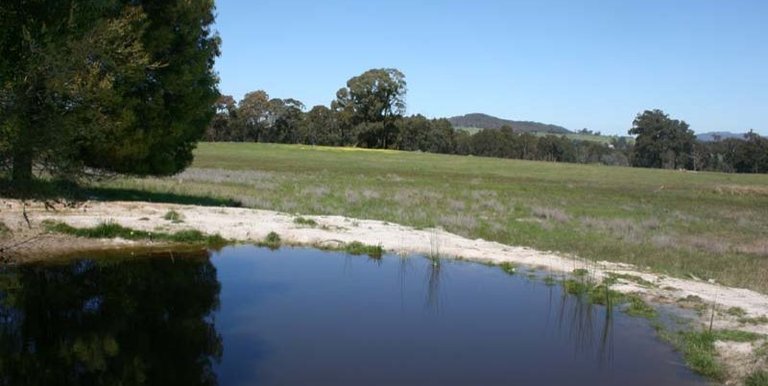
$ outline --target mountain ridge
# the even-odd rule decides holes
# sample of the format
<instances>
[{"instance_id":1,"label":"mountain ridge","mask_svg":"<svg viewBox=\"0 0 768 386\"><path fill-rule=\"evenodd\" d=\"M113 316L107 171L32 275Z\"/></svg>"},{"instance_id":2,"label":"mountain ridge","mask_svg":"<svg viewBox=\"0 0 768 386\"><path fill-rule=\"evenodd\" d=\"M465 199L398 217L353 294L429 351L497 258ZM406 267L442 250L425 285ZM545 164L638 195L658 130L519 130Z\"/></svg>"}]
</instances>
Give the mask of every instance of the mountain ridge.
<instances>
[{"instance_id":1,"label":"mountain ridge","mask_svg":"<svg viewBox=\"0 0 768 386\"><path fill-rule=\"evenodd\" d=\"M717 131L713 132L708 132L704 133L696 134L696 139L703 142L714 142L717 136L720 139L730 139L728 138L744 139L746 134L747 133L737 133L725 131Z\"/></svg>"},{"instance_id":2,"label":"mountain ridge","mask_svg":"<svg viewBox=\"0 0 768 386\"><path fill-rule=\"evenodd\" d=\"M571 131L561 126L532 121L519 121L504 119L482 113L471 113L463 115L447 118L454 128L467 127L485 129L498 129L505 125L512 127L515 131L524 132L543 132L559 134L573 133Z\"/></svg>"}]
</instances>

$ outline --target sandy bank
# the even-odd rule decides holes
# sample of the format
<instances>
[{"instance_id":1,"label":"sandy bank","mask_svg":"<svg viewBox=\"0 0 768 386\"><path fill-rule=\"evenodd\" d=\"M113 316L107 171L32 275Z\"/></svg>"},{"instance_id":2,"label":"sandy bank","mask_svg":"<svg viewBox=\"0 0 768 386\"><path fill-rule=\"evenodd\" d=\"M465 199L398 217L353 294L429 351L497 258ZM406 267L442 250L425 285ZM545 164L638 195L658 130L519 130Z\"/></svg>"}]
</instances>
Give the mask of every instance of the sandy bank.
<instances>
[{"instance_id":1,"label":"sandy bank","mask_svg":"<svg viewBox=\"0 0 768 386\"><path fill-rule=\"evenodd\" d=\"M26 259L84 249L137 247L148 244L121 240L92 240L43 233L39 223L47 219L61 221L76 227L90 227L109 220L138 230L172 232L185 229L195 229L241 242L253 242L261 240L270 232L277 232L285 242L303 245L331 245L355 241L382 246L386 251L401 254L438 254L442 256L497 263L512 262L556 273L563 272L568 273L579 268L588 269L593 278L600 279L611 273L627 275L611 288L623 292L638 292L651 301L675 304L686 303L683 299L698 298L697 302L715 306L720 311L714 321L716 328L738 329L768 335L768 323L744 324L738 322L738 317L724 311L736 306L746 312L746 317L768 316L768 296L751 290L728 287L702 280L674 278L649 272L630 265L605 262L591 262L568 256L477 239L472 240L437 229L420 230L386 222L331 216L302 216L317 223L313 227L295 223L296 216L278 212L240 208L208 207L138 202L87 202L70 207L58 206L53 210L39 203L28 204L26 210L32 229L28 229L27 223L22 214L22 202L15 200L2 200L0 204L0 220L14 233L10 238L0 239L0 246L6 246L5 256ZM739 377L762 363L750 363L745 359L732 359L727 362L731 376ZM749 355L730 355L736 344L719 342L717 346L725 358L749 358ZM170 209L180 213L183 221L175 223L163 218ZM706 313L700 322L708 324L710 314Z\"/></svg>"}]
</instances>

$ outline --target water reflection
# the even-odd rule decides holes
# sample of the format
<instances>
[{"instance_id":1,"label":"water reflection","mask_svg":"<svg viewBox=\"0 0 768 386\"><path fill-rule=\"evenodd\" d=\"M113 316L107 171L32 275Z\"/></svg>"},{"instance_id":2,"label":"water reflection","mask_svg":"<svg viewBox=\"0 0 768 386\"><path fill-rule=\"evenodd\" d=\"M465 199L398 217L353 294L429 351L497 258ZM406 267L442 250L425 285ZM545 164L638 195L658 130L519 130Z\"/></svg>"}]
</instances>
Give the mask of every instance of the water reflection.
<instances>
[{"instance_id":1,"label":"water reflection","mask_svg":"<svg viewBox=\"0 0 768 386\"><path fill-rule=\"evenodd\" d=\"M215 267L211 264L207 251L172 259L150 258L134 259L127 265L125 260L82 260L72 263L53 265L32 264L0 271L0 385L99 385L136 384L159 385L179 384L190 385L217 385L212 363L222 358L222 340L215 327L213 313L218 308L220 287Z\"/></svg>"},{"instance_id":2,"label":"water reflection","mask_svg":"<svg viewBox=\"0 0 768 386\"><path fill-rule=\"evenodd\" d=\"M76 260L60 264L28 265L0 270L0 385L55 384L237 385L242 384L278 385L305 384L358 385L362 384L439 385L495 384L654 385L701 384L686 370L669 365L680 357L654 340L650 328L608 307L592 305L587 299L567 294L553 279L548 287L519 275L509 276L497 269L449 260L387 256L379 260L306 249L233 247L209 257L207 253L131 259Z\"/></svg>"},{"instance_id":3,"label":"water reflection","mask_svg":"<svg viewBox=\"0 0 768 386\"><path fill-rule=\"evenodd\" d=\"M549 309L548 314L551 313L551 308L556 307L557 311L557 321L558 331L567 333L576 355L581 355L594 353L600 365L610 363L613 358L614 352L613 325L614 319L613 314L615 310L609 301L607 306L593 304L586 296L582 296L570 294L562 287L549 287ZM558 304L553 304L553 291L559 291Z\"/></svg>"}]
</instances>

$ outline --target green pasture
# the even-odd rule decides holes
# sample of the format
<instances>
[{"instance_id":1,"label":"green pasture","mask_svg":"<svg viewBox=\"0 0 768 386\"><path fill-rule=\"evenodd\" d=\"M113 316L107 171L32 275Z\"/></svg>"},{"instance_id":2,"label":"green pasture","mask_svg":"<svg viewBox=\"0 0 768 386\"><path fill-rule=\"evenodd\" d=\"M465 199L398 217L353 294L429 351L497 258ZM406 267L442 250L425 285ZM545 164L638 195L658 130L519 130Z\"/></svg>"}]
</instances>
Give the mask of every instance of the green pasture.
<instances>
[{"instance_id":1,"label":"green pasture","mask_svg":"<svg viewBox=\"0 0 768 386\"><path fill-rule=\"evenodd\" d=\"M387 221L421 228L438 227L461 235L571 254L587 259L626 262L664 274L698 277L768 293L768 175L745 175L567 164L379 150L243 143L200 143L192 168L175 177L146 179L122 178L94 185L96 194L126 199L152 199L192 203L236 203L244 206L306 215L329 214Z\"/></svg>"}]
</instances>

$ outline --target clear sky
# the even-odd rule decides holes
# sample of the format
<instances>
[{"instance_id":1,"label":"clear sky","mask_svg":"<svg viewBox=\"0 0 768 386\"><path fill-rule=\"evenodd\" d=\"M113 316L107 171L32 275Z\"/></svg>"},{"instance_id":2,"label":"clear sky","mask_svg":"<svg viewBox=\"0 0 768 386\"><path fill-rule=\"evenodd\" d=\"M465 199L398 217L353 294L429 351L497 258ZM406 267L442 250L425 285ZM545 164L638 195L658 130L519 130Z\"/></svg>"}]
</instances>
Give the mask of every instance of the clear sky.
<instances>
[{"instance_id":1,"label":"clear sky","mask_svg":"<svg viewBox=\"0 0 768 386\"><path fill-rule=\"evenodd\" d=\"M480 111L507 119L541 121L576 130L584 127L610 134L625 134L637 112L658 107L675 118L687 121L696 132L753 130L768 136L768 0L537 0L525 1L503 0L217 0L217 29L223 40L222 55L217 62L221 92L240 99L246 92L263 89L272 97L299 99L309 107L330 102L349 78L372 68L395 67L406 75L408 113L440 118Z\"/></svg>"}]
</instances>

